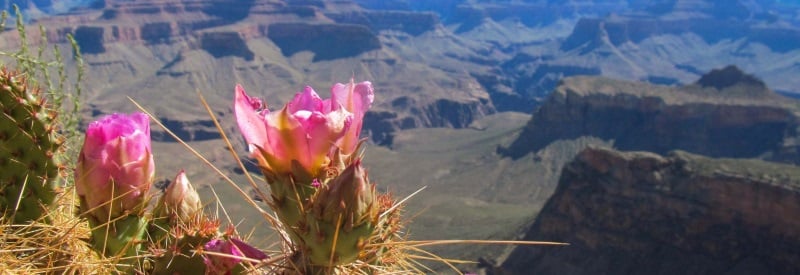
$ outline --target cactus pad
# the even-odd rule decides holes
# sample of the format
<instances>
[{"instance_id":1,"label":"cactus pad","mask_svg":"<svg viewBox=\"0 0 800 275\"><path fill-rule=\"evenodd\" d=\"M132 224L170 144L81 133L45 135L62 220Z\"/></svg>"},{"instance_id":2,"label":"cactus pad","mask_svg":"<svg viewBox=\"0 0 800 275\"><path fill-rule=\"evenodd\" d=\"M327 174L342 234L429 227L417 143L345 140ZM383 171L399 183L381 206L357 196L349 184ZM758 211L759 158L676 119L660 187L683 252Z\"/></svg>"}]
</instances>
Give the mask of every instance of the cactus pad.
<instances>
[{"instance_id":1,"label":"cactus pad","mask_svg":"<svg viewBox=\"0 0 800 275\"><path fill-rule=\"evenodd\" d=\"M2 68L0 72L0 128L0 206L6 218L13 218L15 223L37 220L46 214L55 197L56 179L63 170L56 157L64 140L58 134L56 119L56 110L47 104L44 96L37 88L29 86L24 75Z\"/></svg>"}]
</instances>

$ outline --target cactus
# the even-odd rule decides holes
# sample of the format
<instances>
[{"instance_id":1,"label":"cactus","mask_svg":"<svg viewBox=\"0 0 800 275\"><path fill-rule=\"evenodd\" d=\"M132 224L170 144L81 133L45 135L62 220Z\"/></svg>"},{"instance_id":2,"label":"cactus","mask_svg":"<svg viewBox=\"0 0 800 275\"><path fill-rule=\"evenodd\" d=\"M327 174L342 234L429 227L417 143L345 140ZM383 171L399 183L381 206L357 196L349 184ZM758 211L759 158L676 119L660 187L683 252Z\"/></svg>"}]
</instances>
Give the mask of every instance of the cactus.
<instances>
[{"instance_id":1,"label":"cactus","mask_svg":"<svg viewBox=\"0 0 800 275\"><path fill-rule=\"evenodd\" d=\"M159 252L152 258L153 274L244 274L245 266L237 259L226 258L218 255L207 255L197 252L202 249L217 253L248 257L252 259L260 260L268 257L264 253L233 237L235 231L232 227L220 237L218 231L220 221L207 217L203 212L202 204L196 191L189 181L185 173L182 169L173 181L164 190L155 207L149 230L153 250Z\"/></svg>"},{"instance_id":2,"label":"cactus","mask_svg":"<svg viewBox=\"0 0 800 275\"><path fill-rule=\"evenodd\" d=\"M219 222L215 220L211 220L207 219L203 216L199 216L185 224L174 224L163 227L151 227L151 234L156 233L155 236L163 236L158 240L154 240L156 255L152 258L153 264L153 274L206 274L206 267L202 255L193 251L201 247L213 239L218 233Z\"/></svg>"},{"instance_id":3,"label":"cactus","mask_svg":"<svg viewBox=\"0 0 800 275\"><path fill-rule=\"evenodd\" d=\"M213 239L217 234L220 221L208 219L204 214L198 195L186 176L185 172L181 170L176 177L163 191L153 211L153 216L148 233L154 246L154 250L158 252L152 259L153 274L204 274L206 270L203 257L199 254L192 251L202 246Z\"/></svg>"},{"instance_id":4,"label":"cactus","mask_svg":"<svg viewBox=\"0 0 800 275\"><path fill-rule=\"evenodd\" d=\"M363 142L359 137L365 113L370 107L375 97L370 82L355 83L351 80L350 84L335 84L331 92L332 98L322 100L310 86L300 92L278 112L269 112L260 99L247 95L241 86L236 86L234 98L234 112L239 126L249 146L251 156L257 160L269 186L271 194L271 206L290 238L296 254L291 265L303 274L323 274L338 266L345 266L359 261L379 265L386 264L382 257L387 247L380 245L394 239L399 226L397 209L393 208L393 201L389 195L379 194L368 178L366 170L361 163L361 146Z\"/></svg>"},{"instance_id":5,"label":"cactus","mask_svg":"<svg viewBox=\"0 0 800 275\"><path fill-rule=\"evenodd\" d=\"M243 257L255 260L267 259L267 255L255 248L233 237L234 232L232 228L220 236L218 231L219 221L215 219L210 219L201 212L198 212L189 219L184 220L170 219L155 219L150 229L150 233L153 237L151 251L156 252L150 259L153 269L148 271L153 274L246 274L246 265L241 260L218 255L218 254L229 255L233 257ZM213 255L203 253L206 251L217 253Z\"/></svg>"},{"instance_id":6,"label":"cactus","mask_svg":"<svg viewBox=\"0 0 800 275\"><path fill-rule=\"evenodd\" d=\"M321 186L311 202L309 211L305 214L305 226L308 230L303 230L300 234L304 244L309 252L308 256L312 263L319 265L349 263L355 261L369 238L373 233L378 220L378 206L375 185L369 182L366 171L361 165L360 160L356 160L340 174L326 184Z\"/></svg>"},{"instance_id":7,"label":"cactus","mask_svg":"<svg viewBox=\"0 0 800 275\"><path fill-rule=\"evenodd\" d=\"M111 114L89 124L75 171L75 188L81 205L80 209L82 216L86 217L92 230L92 243L97 251L109 257L116 256L128 257L141 255L141 249L150 218L144 212L149 199L148 192L154 179L155 169L151 148L149 117L142 113L128 114ZM137 259L126 258L132 261Z\"/></svg>"},{"instance_id":8,"label":"cactus","mask_svg":"<svg viewBox=\"0 0 800 275\"><path fill-rule=\"evenodd\" d=\"M0 71L0 107L3 113L0 119L0 176L0 205L6 217L13 219L15 223L21 223L38 220L47 214L47 210L53 202L57 191L57 178L64 170L56 157L62 149L63 138L58 133L56 119L56 110L46 102L44 97L38 88L29 86L25 75L3 68Z\"/></svg>"}]
</instances>

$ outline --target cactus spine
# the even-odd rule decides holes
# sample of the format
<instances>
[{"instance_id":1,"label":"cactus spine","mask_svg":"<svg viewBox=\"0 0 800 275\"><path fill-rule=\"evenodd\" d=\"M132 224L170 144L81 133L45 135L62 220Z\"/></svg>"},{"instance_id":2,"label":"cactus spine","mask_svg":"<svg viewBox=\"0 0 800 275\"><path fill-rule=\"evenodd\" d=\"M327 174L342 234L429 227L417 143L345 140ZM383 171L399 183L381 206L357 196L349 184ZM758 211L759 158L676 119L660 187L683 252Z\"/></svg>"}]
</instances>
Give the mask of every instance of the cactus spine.
<instances>
[{"instance_id":1,"label":"cactus spine","mask_svg":"<svg viewBox=\"0 0 800 275\"><path fill-rule=\"evenodd\" d=\"M29 86L26 77L19 73L3 68L0 71L0 108L3 112L0 118L0 172L0 205L6 218L12 218L16 224L39 219L47 214L47 210L53 202L56 194L57 178L64 170L56 157L62 149L63 138L58 133L56 118L57 111L48 104L38 88Z\"/></svg>"}]
</instances>

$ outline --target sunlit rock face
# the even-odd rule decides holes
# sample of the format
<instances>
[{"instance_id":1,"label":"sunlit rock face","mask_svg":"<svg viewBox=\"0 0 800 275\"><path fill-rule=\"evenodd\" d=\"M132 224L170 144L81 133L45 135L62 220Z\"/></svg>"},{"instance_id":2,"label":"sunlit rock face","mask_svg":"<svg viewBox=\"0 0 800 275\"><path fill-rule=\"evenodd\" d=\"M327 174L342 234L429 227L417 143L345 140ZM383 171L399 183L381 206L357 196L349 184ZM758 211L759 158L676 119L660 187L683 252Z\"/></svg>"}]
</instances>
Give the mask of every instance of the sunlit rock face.
<instances>
[{"instance_id":1,"label":"sunlit rock face","mask_svg":"<svg viewBox=\"0 0 800 275\"><path fill-rule=\"evenodd\" d=\"M800 243L800 222L789 217L800 215L800 176L796 167L753 160L717 160L679 152L664 156L643 152L624 153L609 149L589 148L582 152L564 168L556 191L523 239L565 242L570 245L561 247L537 246L519 246L502 265L503 274L795 274L800 271L800 252L796 248Z\"/></svg>"}]
</instances>

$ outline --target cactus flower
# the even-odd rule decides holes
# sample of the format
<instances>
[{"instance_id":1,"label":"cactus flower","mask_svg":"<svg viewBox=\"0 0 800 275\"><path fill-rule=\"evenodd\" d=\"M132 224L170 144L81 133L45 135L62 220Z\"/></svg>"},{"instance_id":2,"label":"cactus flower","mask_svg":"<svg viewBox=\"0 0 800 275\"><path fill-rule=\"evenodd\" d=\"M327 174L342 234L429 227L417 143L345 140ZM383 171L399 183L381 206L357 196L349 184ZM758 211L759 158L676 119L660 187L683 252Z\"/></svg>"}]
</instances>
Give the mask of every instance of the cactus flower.
<instances>
[{"instance_id":1,"label":"cactus flower","mask_svg":"<svg viewBox=\"0 0 800 275\"><path fill-rule=\"evenodd\" d=\"M323 166L330 162L329 154L338 142L348 131L353 120L353 115L335 101L323 101L311 87L307 87L296 95L282 110L270 113L259 99L249 97L241 86L237 85L235 91L234 113L238 124L249 146L249 150L263 168L277 175L289 174L293 172L293 162L297 162L312 176L318 174Z\"/></svg>"},{"instance_id":2,"label":"cactus flower","mask_svg":"<svg viewBox=\"0 0 800 275\"><path fill-rule=\"evenodd\" d=\"M198 193L191 184L188 179L185 172L182 169L178 174L175 179L165 190L159 201L157 210L155 211L157 215L165 216L173 219L177 218L179 221L188 222L196 214L203 209Z\"/></svg>"},{"instance_id":3,"label":"cactus flower","mask_svg":"<svg viewBox=\"0 0 800 275\"><path fill-rule=\"evenodd\" d=\"M206 274L231 274L234 269L242 262L241 258L246 258L256 260L262 260L268 258L266 254L242 241L235 238L230 238L226 240L216 239L210 241L204 245L204 251L212 252L231 256L228 256L209 254L204 255L204 262L206 266Z\"/></svg>"},{"instance_id":4,"label":"cactus flower","mask_svg":"<svg viewBox=\"0 0 800 275\"><path fill-rule=\"evenodd\" d=\"M331 89L331 98L322 100L310 86L295 95L282 110L272 113L265 109L262 101L248 96L238 84L235 91L234 114L253 157L257 159L270 187L272 201L271 206L284 226L289 229L289 236L310 263L316 266L326 266L350 263L356 260L363 250L365 240L369 240L374 231L380 210L375 186L371 184L356 152L359 147L361 130L365 113L370 108L374 98L373 88L369 82L355 83L351 80L350 84L335 84Z\"/></svg>"},{"instance_id":5,"label":"cactus flower","mask_svg":"<svg viewBox=\"0 0 800 275\"><path fill-rule=\"evenodd\" d=\"M154 177L154 165L151 149L149 117L142 113L134 113L129 115L121 114L111 114L91 123L88 127L75 174L77 193L85 204L85 211L91 211L89 214L102 221L120 216L127 211L136 212L143 208L146 194L152 184Z\"/></svg>"}]
</instances>

